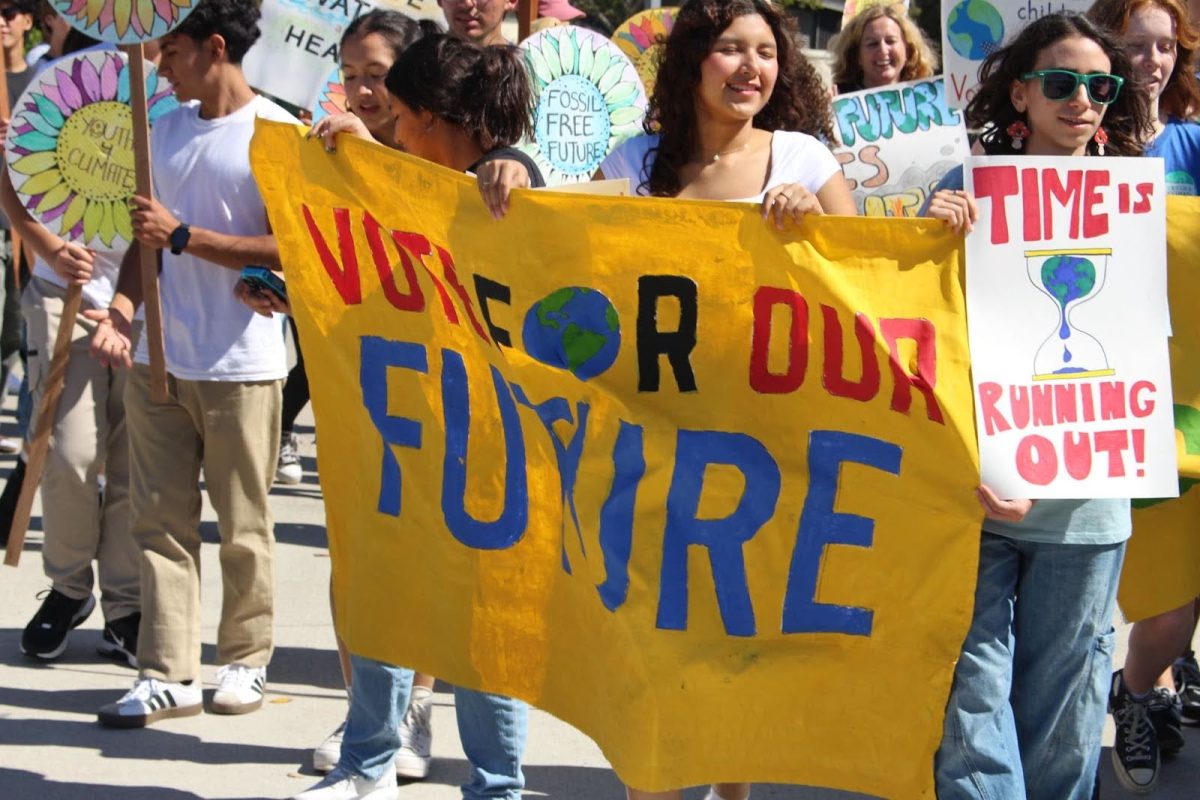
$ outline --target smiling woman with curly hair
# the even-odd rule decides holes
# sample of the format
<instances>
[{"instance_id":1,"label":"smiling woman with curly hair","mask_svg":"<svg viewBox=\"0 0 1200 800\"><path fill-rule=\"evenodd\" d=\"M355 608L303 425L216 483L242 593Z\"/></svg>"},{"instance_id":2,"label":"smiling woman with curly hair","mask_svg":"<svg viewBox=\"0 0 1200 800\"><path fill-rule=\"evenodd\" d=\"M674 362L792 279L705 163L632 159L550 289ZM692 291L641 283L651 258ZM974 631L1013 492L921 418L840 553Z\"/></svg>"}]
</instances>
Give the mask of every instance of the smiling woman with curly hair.
<instances>
[{"instance_id":1,"label":"smiling woman with curly hair","mask_svg":"<svg viewBox=\"0 0 1200 800\"><path fill-rule=\"evenodd\" d=\"M689 0L680 10L664 49L647 120L647 134L622 143L603 164L600 173L609 178L628 177L639 194L665 197L762 202L763 213L782 225L785 219L799 220L805 213L855 214L855 206L836 160L823 142L833 141L829 95L816 72L795 44L790 23L772 3L761 0Z\"/></svg>"}]
</instances>

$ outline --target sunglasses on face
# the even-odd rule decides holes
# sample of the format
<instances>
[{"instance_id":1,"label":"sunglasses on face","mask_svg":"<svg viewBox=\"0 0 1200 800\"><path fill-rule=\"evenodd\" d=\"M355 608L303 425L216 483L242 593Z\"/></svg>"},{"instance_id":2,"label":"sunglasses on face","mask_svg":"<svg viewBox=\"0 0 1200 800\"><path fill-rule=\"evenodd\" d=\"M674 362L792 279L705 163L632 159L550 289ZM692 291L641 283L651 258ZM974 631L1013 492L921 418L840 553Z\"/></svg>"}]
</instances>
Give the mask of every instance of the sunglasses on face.
<instances>
[{"instance_id":1,"label":"sunglasses on face","mask_svg":"<svg viewBox=\"0 0 1200 800\"><path fill-rule=\"evenodd\" d=\"M14 7L5 7L0 9L0 17L7 21L11 21L21 12Z\"/></svg>"},{"instance_id":2,"label":"sunglasses on face","mask_svg":"<svg viewBox=\"0 0 1200 800\"><path fill-rule=\"evenodd\" d=\"M1117 75L1102 73L1083 74L1066 69L1049 69L1029 72L1021 75L1021 81L1040 79L1042 93L1048 100L1063 101L1073 96L1081 83L1085 84L1089 100L1095 104L1106 105L1115 101L1124 82L1123 78Z\"/></svg>"}]
</instances>

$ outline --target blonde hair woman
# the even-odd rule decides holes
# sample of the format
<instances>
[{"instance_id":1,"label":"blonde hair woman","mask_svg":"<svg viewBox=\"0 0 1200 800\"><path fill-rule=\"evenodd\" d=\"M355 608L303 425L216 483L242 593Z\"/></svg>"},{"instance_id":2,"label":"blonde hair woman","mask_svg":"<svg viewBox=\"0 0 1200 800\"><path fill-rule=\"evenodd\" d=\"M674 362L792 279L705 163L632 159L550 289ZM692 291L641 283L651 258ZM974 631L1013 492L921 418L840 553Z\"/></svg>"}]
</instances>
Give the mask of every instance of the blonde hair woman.
<instances>
[{"instance_id":1,"label":"blonde hair woman","mask_svg":"<svg viewBox=\"0 0 1200 800\"><path fill-rule=\"evenodd\" d=\"M867 8L851 20L833 42L830 49L836 55L833 70L834 83L840 94L933 76L937 68L937 56L927 37L908 16L904 6L899 4L884 4Z\"/></svg>"}]
</instances>

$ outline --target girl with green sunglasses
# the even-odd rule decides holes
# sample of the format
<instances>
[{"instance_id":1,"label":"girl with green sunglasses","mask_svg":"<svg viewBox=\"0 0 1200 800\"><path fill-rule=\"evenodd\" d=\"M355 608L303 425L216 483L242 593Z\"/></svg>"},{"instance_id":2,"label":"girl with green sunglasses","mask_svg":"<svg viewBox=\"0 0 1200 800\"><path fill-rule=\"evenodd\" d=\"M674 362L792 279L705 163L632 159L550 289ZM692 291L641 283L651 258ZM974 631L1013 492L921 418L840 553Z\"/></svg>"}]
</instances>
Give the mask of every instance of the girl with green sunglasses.
<instances>
[{"instance_id":1,"label":"girl with green sunglasses","mask_svg":"<svg viewBox=\"0 0 1200 800\"><path fill-rule=\"evenodd\" d=\"M971 800L988 797L1040 800L1090 800L1096 784L1110 675L1116 590L1131 523L1128 499L1027 500L1002 498L985 485L976 491L984 512L973 618L956 669L934 767L938 800ZM978 146L988 155L1085 156L1140 155L1150 131L1149 107L1143 91L1120 91L1134 74L1131 60L1113 36L1077 14L1050 14L1032 23L984 61L979 90L966 109L967 126L984 130ZM957 167L944 178L922 212L965 233L976 219L975 200L963 190L963 170Z\"/></svg>"}]
</instances>

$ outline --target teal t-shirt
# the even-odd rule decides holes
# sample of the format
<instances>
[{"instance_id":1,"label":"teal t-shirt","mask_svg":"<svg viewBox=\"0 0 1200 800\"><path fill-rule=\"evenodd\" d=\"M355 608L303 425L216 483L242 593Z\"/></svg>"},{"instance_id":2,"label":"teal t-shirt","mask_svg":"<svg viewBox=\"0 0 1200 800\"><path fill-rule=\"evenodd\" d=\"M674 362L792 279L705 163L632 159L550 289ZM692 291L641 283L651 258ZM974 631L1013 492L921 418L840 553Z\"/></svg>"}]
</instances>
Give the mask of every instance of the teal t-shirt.
<instances>
[{"instance_id":1,"label":"teal t-shirt","mask_svg":"<svg viewBox=\"0 0 1200 800\"><path fill-rule=\"evenodd\" d=\"M985 519L983 530L990 533L1024 541L1053 544L1107 545L1125 541L1131 534L1130 500L1126 499L1087 499L1046 499L1037 501L1021 523L1010 523Z\"/></svg>"}]
</instances>

